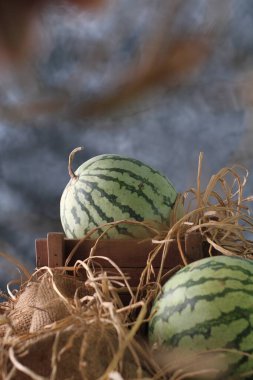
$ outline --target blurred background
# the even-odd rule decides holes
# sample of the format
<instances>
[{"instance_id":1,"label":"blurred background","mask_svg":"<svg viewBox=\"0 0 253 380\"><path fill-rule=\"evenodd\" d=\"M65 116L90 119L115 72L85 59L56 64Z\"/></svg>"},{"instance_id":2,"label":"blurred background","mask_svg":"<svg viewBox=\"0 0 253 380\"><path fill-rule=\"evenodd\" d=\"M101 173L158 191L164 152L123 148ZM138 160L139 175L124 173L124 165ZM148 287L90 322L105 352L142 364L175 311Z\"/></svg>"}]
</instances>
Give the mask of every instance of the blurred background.
<instances>
[{"instance_id":1,"label":"blurred background","mask_svg":"<svg viewBox=\"0 0 253 380\"><path fill-rule=\"evenodd\" d=\"M69 179L67 167L68 155L73 148L82 145L86 149L75 157L74 166L97 154L116 153L137 158L163 172L181 193L196 184L199 151L204 151L203 184L214 173L224 166L240 163L249 169L248 193L253 193L252 154L253 134L252 122L253 6L252 0L190 0L186 1L142 0L86 0L52 1L14 0L10 2L0 1L0 251L16 256L31 272L35 267L34 241L52 231L62 231L59 213L59 203L62 192ZM19 276L17 269L0 259L0 284L5 285L7 279Z\"/></svg>"}]
</instances>

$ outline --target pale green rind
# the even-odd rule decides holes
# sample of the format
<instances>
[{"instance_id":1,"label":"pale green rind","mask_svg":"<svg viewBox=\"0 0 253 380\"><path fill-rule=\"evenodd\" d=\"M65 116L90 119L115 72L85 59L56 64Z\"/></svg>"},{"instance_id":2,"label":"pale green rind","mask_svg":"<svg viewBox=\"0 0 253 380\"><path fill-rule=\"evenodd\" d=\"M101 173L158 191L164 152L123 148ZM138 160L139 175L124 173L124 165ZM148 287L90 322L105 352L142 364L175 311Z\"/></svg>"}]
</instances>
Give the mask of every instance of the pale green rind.
<instances>
[{"instance_id":1,"label":"pale green rind","mask_svg":"<svg viewBox=\"0 0 253 380\"><path fill-rule=\"evenodd\" d=\"M63 228L67 237L74 238L80 238L91 229L106 223L124 219L142 221L151 221L161 228L161 225L166 226L168 223L170 211L175 201L177 194L174 188L168 180L163 175L144 164L139 161L117 155L102 155L93 158L81 165L76 172L78 180L71 180L65 189L62 196L60 208ZM132 237L142 237L147 236L147 230L142 227L136 229L136 226L123 225L109 231L107 237L127 238Z\"/></svg>"},{"instance_id":2,"label":"pale green rind","mask_svg":"<svg viewBox=\"0 0 253 380\"><path fill-rule=\"evenodd\" d=\"M169 280L163 288L163 293L154 304L152 312L157 310L149 325L149 335L150 341L175 347L200 351L212 349L230 348L253 354L253 262L242 258L220 256L201 260L189 265L181 270ZM232 370L238 366L238 371L253 369L253 359L248 359L239 355L234 355L232 359L228 356Z\"/></svg>"}]
</instances>

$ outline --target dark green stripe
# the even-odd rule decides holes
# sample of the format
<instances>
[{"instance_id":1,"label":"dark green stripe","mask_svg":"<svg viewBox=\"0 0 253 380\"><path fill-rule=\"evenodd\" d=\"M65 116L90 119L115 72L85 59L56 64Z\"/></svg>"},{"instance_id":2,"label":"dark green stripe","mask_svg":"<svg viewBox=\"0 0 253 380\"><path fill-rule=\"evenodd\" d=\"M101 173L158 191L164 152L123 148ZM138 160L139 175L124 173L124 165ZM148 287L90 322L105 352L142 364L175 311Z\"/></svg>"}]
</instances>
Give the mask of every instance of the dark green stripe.
<instances>
[{"instance_id":1,"label":"dark green stripe","mask_svg":"<svg viewBox=\"0 0 253 380\"><path fill-rule=\"evenodd\" d=\"M65 217L63 224L62 222L63 226L63 227L65 234L74 238L78 238L77 237L75 233L74 230L71 229ZM69 232L69 235L66 233Z\"/></svg>"},{"instance_id":2,"label":"dark green stripe","mask_svg":"<svg viewBox=\"0 0 253 380\"><path fill-rule=\"evenodd\" d=\"M240 289L232 288L225 287L221 292L212 294L213 293L196 296L195 296L191 298L186 298L184 302L180 303L177 305L169 306L165 306L163 309L161 314L159 314L159 318L164 319L165 321L169 320L169 316L171 316L175 313L179 313L180 314L188 307L190 307L191 311L194 311L195 307L197 303L204 300L205 301L215 303L216 298L223 298L229 294L231 294L241 292L245 294L248 294L251 298L252 296L252 290L248 290L244 288ZM174 292L168 292L162 296L167 298L169 303L169 297L173 295Z\"/></svg>"},{"instance_id":3,"label":"dark green stripe","mask_svg":"<svg viewBox=\"0 0 253 380\"><path fill-rule=\"evenodd\" d=\"M106 175L100 174L90 174L87 176L98 178L107 181L118 183L120 187L125 189L132 193L132 194L136 194L139 196L137 197L142 197L149 205L153 211L155 215L156 215L160 216L163 222L168 220L159 212L159 210L155 205L152 199L147 196L142 190L142 182L140 182L140 187L139 185L138 189L134 186L132 186L114 177ZM97 182L92 182L85 180L79 179L79 181L85 184L88 184L93 187L92 183L93 185L97 187ZM104 194L107 194L107 198L110 200L111 195L107 193ZM113 199L112 197L112 202L115 202L116 198L115 195ZM170 207L172 207L172 202L170 202ZM102 191L101 187L100 190Z\"/></svg>"},{"instance_id":4,"label":"dark green stripe","mask_svg":"<svg viewBox=\"0 0 253 380\"><path fill-rule=\"evenodd\" d=\"M170 185L172 190L176 193L176 191L174 187L167 177L162 174L158 171L147 165L138 160L133 159L125 157L123 157L115 155L108 155L95 162L94 162L88 166L85 170L89 167L93 165L96 166L91 170L97 171L102 170L121 173L122 174L126 173L138 180L142 181L146 184L151 187L153 191L157 194L159 194L159 191L157 187L150 181L148 179L138 175L134 172L131 170L124 168L117 168L113 167L107 168L103 168L99 167L99 161L104 161L110 159L114 161L119 161L128 163L129 162L136 165L139 168L145 168L147 169L153 174L159 175L162 178ZM165 202L171 202L171 200L165 196Z\"/></svg>"},{"instance_id":5,"label":"dark green stripe","mask_svg":"<svg viewBox=\"0 0 253 380\"><path fill-rule=\"evenodd\" d=\"M97 227L98 225L94 219L91 215L90 211L89 210L85 205L80 199L78 195L78 192L76 188L74 190L74 198L77 204L80 206L81 210L85 212L88 217L89 222L87 227L83 226L84 228L84 235L87 231L88 233L88 228L90 225L94 225L94 227ZM99 233L101 234L103 232L102 229L99 229L98 232Z\"/></svg>"},{"instance_id":6,"label":"dark green stripe","mask_svg":"<svg viewBox=\"0 0 253 380\"><path fill-rule=\"evenodd\" d=\"M105 198L110 202L122 212L124 213L128 213L130 217L138 221L143 221L143 217L139 214L136 213L129 205L125 205L118 202L117 198L118 197L113 194L109 194L99 187L96 182L85 181L84 183L89 186L90 186L91 189L96 190L101 194L101 197ZM105 215L104 220L108 220L110 222L114 221L114 219L110 217L108 217L100 208L101 212L101 215ZM91 196L88 198L93 200L89 202L93 205L95 205L94 201ZM84 191L85 193L84 189L80 188L77 190L81 192ZM90 196L90 193L86 193L89 194Z\"/></svg>"},{"instance_id":7,"label":"dark green stripe","mask_svg":"<svg viewBox=\"0 0 253 380\"><path fill-rule=\"evenodd\" d=\"M201 271L207 268L210 270L217 272L218 270L223 269L241 272L246 275L250 277L251 277L253 273L253 261L244 259L237 257L229 257L222 256L211 259L205 259L204 258L203 263L199 263L191 265L184 267L181 271L177 272L180 273L184 272L184 273L196 271ZM250 265L252 266L252 270L249 270L245 268L245 266L249 266ZM229 262L225 260L233 260L234 262L232 265L227 263Z\"/></svg>"},{"instance_id":8,"label":"dark green stripe","mask_svg":"<svg viewBox=\"0 0 253 380\"><path fill-rule=\"evenodd\" d=\"M244 372L240 367L246 364L252 360L252 359L245 355L240 355L239 353L238 357L238 361L237 361L233 364L230 365L228 371L227 370L227 375L231 375L231 377L219 377L219 379L218 380L226 379L237 380L241 379L242 380L252 380L252 362L250 365L249 369L251 372L251 374L247 376L241 374ZM252 350L246 352L252 354L253 352L253 350ZM235 377L236 372L237 373L240 373L240 375ZM248 371L249 370L245 371L248 372ZM225 347L228 348L230 347Z\"/></svg>"},{"instance_id":9,"label":"dark green stripe","mask_svg":"<svg viewBox=\"0 0 253 380\"><path fill-rule=\"evenodd\" d=\"M138 167L140 168L143 167L147 168L151 173L155 174L159 174L159 175L167 180L167 178L158 171L140 161L136 159L125 157L124 157L117 155L113 155L108 154L110 155L104 155L96 161L94 161L89 165L86 168L85 166L85 170L93 165L97 166L100 161L113 160L114 162L118 161L121 162L125 162L134 164Z\"/></svg>"},{"instance_id":10,"label":"dark green stripe","mask_svg":"<svg viewBox=\"0 0 253 380\"><path fill-rule=\"evenodd\" d=\"M253 308L245 310L238 307L236 307L236 315L238 319L245 319L243 320L247 321L247 325L242 331L238 333L235 339L233 339L233 342L229 342L226 344L226 348L231 348L235 347L238 349L240 349L241 344L244 338L248 337L251 333L252 335L252 326L250 320L250 318L252 314ZM252 353L253 351L253 345L251 351Z\"/></svg>"},{"instance_id":11,"label":"dark green stripe","mask_svg":"<svg viewBox=\"0 0 253 380\"><path fill-rule=\"evenodd\" d=\"M89 223L90 224L97 225L95 221L91 215L89 210L81 200L78 195L78 192L80 192L80 189L75 188L74 197L75 200L78 205L80 206L81 210L85 212L88 217ZM82 193L85 197L86 200L90 203L93 201L92 198L89 193L86 193L82 192Z\"/></svg>"},{"instance_id":12,"label":"dark green stripe","mask_svg":"<svg viewBox=\"0 0 253 380\"><path fill-rule=\"evenodd\" d=\"M135 235L130 232L127 227L123 227L122 225L117 225L114 227L112 228L116 228L116 229L119 234L128 236L132 238L135 238Z\"/></svg>"},{"instance_id":13,"label":"dark green stripe","mask_svg":"<svg viewBox=\"0 0 253 380\"><path fill-rule=\"evenodd\" d=\"M127 174L134 179L140 183L140 191L141 189L142 184L149 186L151 190L150 191L162 197L163 203L169 207L172 208L175 202L175 199L172 201L170 196L167 196L163 194L159 191L158 187L156 186L146 178L142 176L140 176L135 173L131 171L126 169L116 168L111 167L109 168L103 168L97 167L91 170L98 171L102 171L115 172L123 175ZM87 176L95 176L99 177L101 175L102 177L102 174L94 174L83 172L80 178ZM171 185L171 190L174 190L176 195L176 192L174 188L165 177L164 177L168 183L168 185ZM112 177L114 181L119 181L116 177ZM121 181L123 184L127 185L125 182ZM153 202L149 197L149 202ZM135 188L135 192L137 191ZM108 178L110 178L109 175Z\"/></svg>"},{"instance_id":14,"label":"dark green stripe","mask_svg":"<svg viewBox=\"0 0 253 380\"><path fill-rule=\"evenodd\" d=\"M67 235L67 232L69 232L71 237L76 238L74 231L72 231L70 227L66 218L66 206L67 202L66 200L68 193L66 188L65 190L63 204L63 209L61 217L61 220L65 234Z\"/></svg>"},{"instance_id":15,"label":"dark green stripe","mask_svg":"<svg viewBox=\"0 0 253 380\"><path fill-rule=\"evenodd\" d=\"M241 284L247 286L249 285L253 285L253 282L248 279L244 279L236 278L232 276L228 276L218 277L219 276L213 277L210 273L210 277L204 276L196 280L192 279L190 279L177 285L176 287L170 287L170 283L168 281L168 286L164 286L163 293L161 293L160 297L165 297L169 296L178 290L178 289L183 288L187 289L191 287L205 284L207 282L222 281L220 282L233 281L237 281Z\"/></svg>"},{"instance_id":16,"label":"dark green stripe","mask_svg":"<svg viewBox=\"0 0 253 380\"><path fill-rule=\"evenodd\" d=\"M80 217L78 216L76 207L73 206L71 210L71 213L73 217L74 221L76 224L80 224Z\"/></svg>"},{"instance_id":17,"label":"dark green stripe","mask_svg":"<svg viewBox=\"0 0 253 380\"><path fill-rule=\"evenodd\" d=\"M109 223L114 222L113 218L106 215L104 211L98 206L95 203L91 195L91 193L87 192L82 188L77 188L79 189L75 189L77 199L75 200L79 202L80 207L86 212L88 216L90 221L96 226L100 225L92 218L90 213L88 210L80 200L78 197L78 193L82 194L87 201L93 208L102 220L102 222ZM123 227L119 225L117 225L113 228L115 228L119 234L128 235L129 237L133 237L133 235L128 231L126 227ZM100 233L103 231L99 229Z\"/></svg>"},{"instance_id":18,"label":"dark green stripe","mask_svg":"<svg viewBox=\"0 0 253 380\"><path fill-rule=\"evenodd\" d=\"M248 323L247 327L240 334L240 339L238 338L234 339L234 337L232 342L227 342L225 347L228 348L232 347L235 348L240 349L240 344L242 337L246 337L248 334L248 325L250 325L250 317L253 311L253 308L247 309L243 309L237 305L231 312L227 313L222 312L218 318L214 318L210 320L199 323L193 328L186 329L180 332L175 334L169 339L169 343L174 346L178 346L180 344L180 340L187 336L188 336L192 339L198 335L204 336L204 338L208 340L212 335L212 328L219 326L223 324L229 328L229 324L235 321L242 319L247 321Z\"/></svg>"},{"instance_id":19,"label":"dark green stripe","mask_svg":"<svg viewBox=\"0 0 253 380\"><path fill-rule=\"evenodd\" d=\"M75 231L72 231L65 217L64 218L62 221L63 228L66 235L68 235L67 232L71 233L70 234L70 236L73 236L71 237L76 238L76 236L74 232Z\"/></svg>"},{"instance_id":20,"label":"dark green stripe","mask_svg":"<svg viewBox=\"0 0 253 380\"><path fill-rule=\"evenodd\" d=\"M151 182L146 178L142 176L138 175L132 171L127 169L121 168L116 168L112 167L108 168L103 168L97 167L91 170L95 172L98 171L103 171L111 173L115 172L115 173L123 175L127 174L128 175L132 178L139 182L144 184L150 187L154 193L159 194L160 194L160 192L157 187L158 186L155 186L153 182ZM92 175L88 173L83 172L85 173L82 173L81 177L87 175ZM99 174L92 174L94 175L98 175L99 177ZM112 177L115 179L118 179L114 177Z\"/></svg>"}]
</instances>

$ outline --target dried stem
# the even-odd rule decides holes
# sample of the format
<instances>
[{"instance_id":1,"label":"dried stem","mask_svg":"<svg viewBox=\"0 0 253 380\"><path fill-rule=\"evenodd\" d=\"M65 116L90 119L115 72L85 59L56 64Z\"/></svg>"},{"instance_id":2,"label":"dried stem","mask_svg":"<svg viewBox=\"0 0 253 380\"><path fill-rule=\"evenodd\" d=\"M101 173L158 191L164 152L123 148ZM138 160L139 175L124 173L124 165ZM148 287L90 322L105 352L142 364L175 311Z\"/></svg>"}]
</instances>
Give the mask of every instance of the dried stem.
<instances>
[{"instance_id":1,"label":"dried stem","mask_svg":"<svg viewBox=\"0 0 253 380\"><path fill-rule=\"evenodd\" d=\"M83 148L85 147L78 147L73 150L72 151L69 156L68 167L68 171L71 178L76 180L77 178L78 180L78 177L73 170L72 166L75 154L80 151L85 149Z\"/></svg>"}]
</instances>

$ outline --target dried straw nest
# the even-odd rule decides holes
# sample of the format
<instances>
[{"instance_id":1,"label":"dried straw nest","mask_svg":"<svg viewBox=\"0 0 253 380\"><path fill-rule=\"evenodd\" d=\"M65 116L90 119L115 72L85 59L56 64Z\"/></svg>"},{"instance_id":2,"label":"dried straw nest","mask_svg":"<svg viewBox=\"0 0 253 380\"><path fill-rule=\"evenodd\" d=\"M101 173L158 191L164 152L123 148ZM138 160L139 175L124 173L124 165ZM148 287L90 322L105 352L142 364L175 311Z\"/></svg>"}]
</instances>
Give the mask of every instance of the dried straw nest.
<instances>
[{"instance_id":1,"label":"dried straw nest","mask_svg":"<svg viewBox=\"0 0 253 380\"><path fill-rule=\"evenodd\" d=\"M172 241L177 241L182 261L186 266L188 260L182 247L182 238L187 233L200 232L210 254L238 255L252 259L253 243L249 238L253 230L253 223L247 203L253 199L243 196L248 171L240 167L224 168L211 178L205 190L201 190L200 180L202 163L202 154L200 157L196 189L191 189L178 198L172 214L170 228L161 234L149 225L145 227L152 229L154 248L147 257L147 262L140 279L139 286L133 290L121 269L115 263L111 263L117 271L113 275L106 273L103 268L94 266L96 241L88 259L76 262L75 266L51 269L47 267L40 268L30 275L22 265L16 263L28 279L22 283L17 291L11 291L8 286L9 293L7 301L0 304L0 338L1 342L0 363L1 379L65 380L70 379L100 380L147 379L160 380L164 379L177 380L194 378L203 379L218 379L225 365L223 351L218 352L193 354L184 352L179 355L167 350L148 346L147 325L151 305L161 288L162 280L162 269L168 248ZM154 276L152 261L160 255L161 269L156 276L156 281L151 280ZM130 301L128 306L124 306L120 296L122 289L128 294ZM178 209L184 202L185 214L178 221ZM77 276L80 271L85 272L86 280L81 282ZM107 227L113 229L113 223ZM99 258L108 261L107 257ZM9 256L1 255L10 260Z\"/></svg>"}]
</instances>

